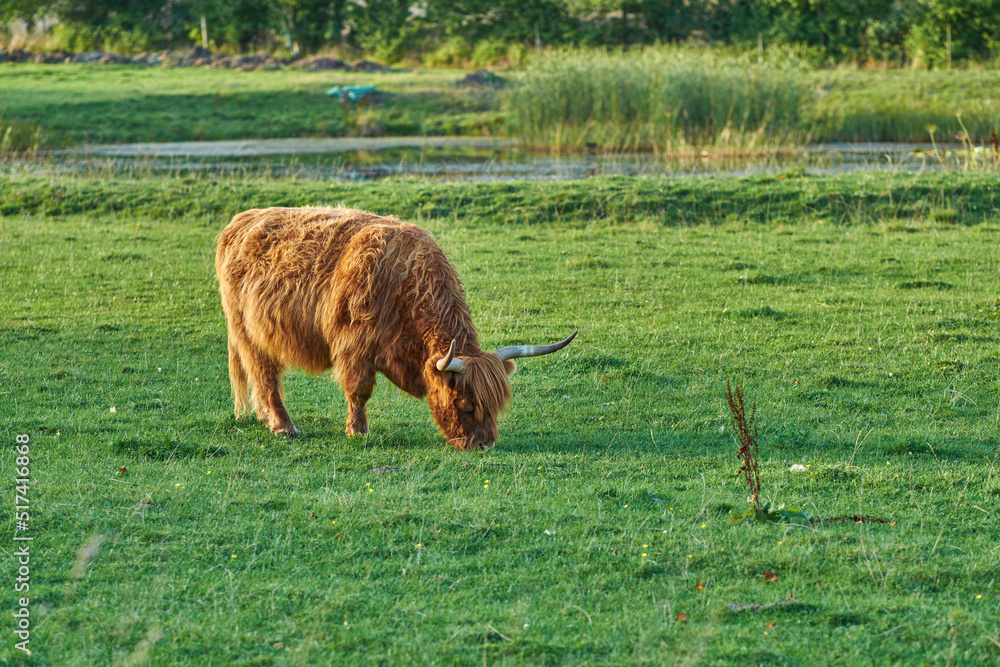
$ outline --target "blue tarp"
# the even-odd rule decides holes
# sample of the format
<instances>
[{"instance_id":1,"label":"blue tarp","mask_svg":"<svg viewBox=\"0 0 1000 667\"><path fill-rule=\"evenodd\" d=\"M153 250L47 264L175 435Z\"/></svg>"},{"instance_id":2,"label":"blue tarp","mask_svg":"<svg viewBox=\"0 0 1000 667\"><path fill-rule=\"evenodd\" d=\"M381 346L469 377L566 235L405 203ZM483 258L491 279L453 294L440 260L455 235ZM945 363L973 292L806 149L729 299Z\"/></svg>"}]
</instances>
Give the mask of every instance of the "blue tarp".
<instances>
[{"instance_id":1,"label":"blue tarp","mask_svg":"<svg viewBox=\"0 0 1000 667\"><path fill-rule=\"evenodd\" d=\"M326 92L326 96L334 96L343 99L345 98L353 102L355 102L374 92L376 88L375 86L340 86L336 85Z\"/></svg>"}]
</instances>

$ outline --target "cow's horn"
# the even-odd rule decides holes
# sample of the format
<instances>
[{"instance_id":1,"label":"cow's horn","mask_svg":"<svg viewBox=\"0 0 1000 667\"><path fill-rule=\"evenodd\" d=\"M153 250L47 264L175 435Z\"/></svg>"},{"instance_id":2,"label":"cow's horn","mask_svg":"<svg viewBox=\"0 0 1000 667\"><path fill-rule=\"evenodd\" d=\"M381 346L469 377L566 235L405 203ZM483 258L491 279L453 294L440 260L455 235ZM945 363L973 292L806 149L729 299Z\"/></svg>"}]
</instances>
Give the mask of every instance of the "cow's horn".
<instances>
[{"instance_id":1,"label":"cow's horn","mask_svg":"<svg viewBox=\"0 0 1000 667\"><path fill-rule=\"evenodd\" d=\"M550 345L536 346L513 346L501 348L494 353L503 361L511 359L526 357L539 356L553 353L561 349L570 343L574 339L578 332L576 331L564 340Z\"/></svg>"},{"instance_id":2,"label":"cow's horn","mask_svg":"<svg viewBox=\"0 0 1000 667\"><path fill-rule=\"evenodd\" d=\"M436 366L439 371L447 371L461 373L466 370L465 365L461 359L454 357L456 345L454 338L447 354L436 362Z\"/></svg>"}]
</instances>

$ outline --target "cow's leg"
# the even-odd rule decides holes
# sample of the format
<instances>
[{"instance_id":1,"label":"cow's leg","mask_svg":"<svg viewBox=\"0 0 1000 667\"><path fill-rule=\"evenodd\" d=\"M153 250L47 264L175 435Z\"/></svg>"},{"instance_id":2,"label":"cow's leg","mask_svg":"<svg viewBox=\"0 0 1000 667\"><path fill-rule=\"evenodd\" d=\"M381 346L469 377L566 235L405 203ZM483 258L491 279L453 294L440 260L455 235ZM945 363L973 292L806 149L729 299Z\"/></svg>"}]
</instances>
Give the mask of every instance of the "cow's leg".
<instances>
[{"instance_id":1,"label":"cow's leg","mask_svg":"<svg viewBox=\"0 0 1000 667\"><path fill-rule=\"evenodd\" d=\"M348 369L341 367L337 371L343 385L348 406L348 414L346 424L346 432L349 436L364 435L368 433L367 416L365 407L373 392L376 382L374 369L369 367Z\"/></svg>"},{"instance_id":2,"label":"cow's leg","mask_svg":"<svg viewBox=\"0 0 1000 667\"><path fill-rule=\"evenodd\" d=\"M230 335L228 344L229 358L229 373L234 401L235 418L240 419L245 411L249 412L249 382L239 350L239 339Z\"/></svg>"},{"instance_id":3,"label":"cow's leg","mask_svg":"<svg viewBox=\"0 0 1000 667\"><path fill-rule=\"evenodd\" d=\"M241 350L244 363L253 384L251 400L258 416L274 433L295 436L297 432L283 403L283 392L281 382L281 376L284 366L258 349Z\"/></svg>"}]
</instances>

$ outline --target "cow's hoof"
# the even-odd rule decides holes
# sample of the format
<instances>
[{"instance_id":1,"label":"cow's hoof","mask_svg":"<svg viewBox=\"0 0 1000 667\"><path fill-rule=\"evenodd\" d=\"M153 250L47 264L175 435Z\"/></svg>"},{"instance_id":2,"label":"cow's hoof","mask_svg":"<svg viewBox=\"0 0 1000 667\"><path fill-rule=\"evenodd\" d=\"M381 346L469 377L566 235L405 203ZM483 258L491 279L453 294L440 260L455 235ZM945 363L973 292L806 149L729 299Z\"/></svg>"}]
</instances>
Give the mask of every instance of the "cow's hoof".
<instances>
[{"instance_id":1,"label":"cow's hoof","mask_svg":"<svg viewBox=\"0 0 1000 667\"><path fill-rule=\"evenodd\" d=\"M274 430L274 434L284 436L290 438L295 438L298 434L297 430L291 423L286 427L280 427Z\"/></svg>"},{"instance_id":2,"label":"cow's hoof","mask_svg":"<svg viewBox=\"0 0 1000 667\"><path fill-rule=\"evenodd\" d=\"M350 437L367 435L369 431L367 425L365 424L356 426L348 425L346 429L346 434Z\"/></svg>"}]
</instances>

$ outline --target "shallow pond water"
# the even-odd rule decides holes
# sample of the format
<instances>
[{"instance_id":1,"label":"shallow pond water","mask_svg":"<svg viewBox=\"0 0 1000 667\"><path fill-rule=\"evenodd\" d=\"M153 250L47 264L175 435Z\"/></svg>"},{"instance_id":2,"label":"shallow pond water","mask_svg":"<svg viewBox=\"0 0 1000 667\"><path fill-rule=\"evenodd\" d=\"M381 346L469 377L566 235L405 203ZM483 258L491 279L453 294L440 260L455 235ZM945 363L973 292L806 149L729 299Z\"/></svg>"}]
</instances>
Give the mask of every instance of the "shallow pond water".
<instances>
[{"instance_id":1,"label":"shallow pond water","mask_svg":"<svg viewBox=\"0 0 1000 667\"><path fill-rule=\"evenodd\" d=\"M49 152L33 165L32 171L173 174L201 172L211 175L259 174L275 177L301 177L324 180L372 181L388 178L411 177L450 181L554 180L583 178L596 175L661 176L755 175L793 170L808 174L831 174L864 171L948 171L965 169L972 165L996 168L997 158L991 151L966 151L955 145L876 143L812 145L777 154L722 156L706 153L671 156L648 153L550 155L520 151L508 141L485 138L441 137L387 137L379 138L286 139L105 145Z\"/></svg>"}]
</instances>

